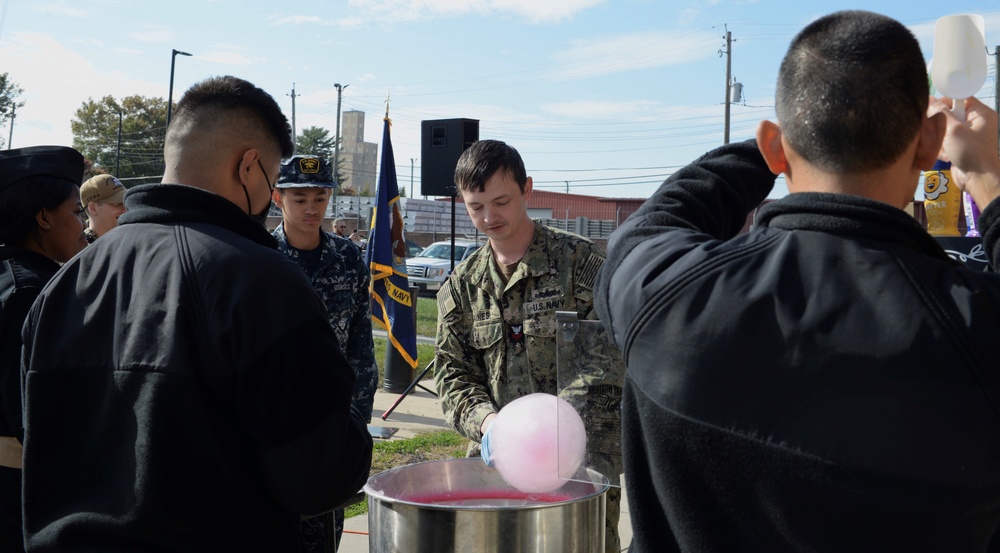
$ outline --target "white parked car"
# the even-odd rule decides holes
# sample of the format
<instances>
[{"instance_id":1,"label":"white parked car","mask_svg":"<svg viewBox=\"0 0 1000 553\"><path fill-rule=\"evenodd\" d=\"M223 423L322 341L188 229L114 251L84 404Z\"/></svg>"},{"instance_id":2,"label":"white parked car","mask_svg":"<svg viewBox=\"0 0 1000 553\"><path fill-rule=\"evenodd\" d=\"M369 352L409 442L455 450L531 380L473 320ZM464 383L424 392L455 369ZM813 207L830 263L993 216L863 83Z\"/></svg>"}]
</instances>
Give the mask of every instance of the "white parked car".
<instances>
[{"instance_id":1,"label":"white parked car","mask_svg":"<svg viewBox=\"0 0 1000 553\"><path fill-rule=\"evenodd\" d=\"M451 271L451 240L435 242L426 248L417 256L406 260L408 279L409 283L419 287L421 292L431 292L439 290ZM465 239L455 239L455 261L456 265L473 254L481 246L477 242Z\"/></svg>"}]
</instances>

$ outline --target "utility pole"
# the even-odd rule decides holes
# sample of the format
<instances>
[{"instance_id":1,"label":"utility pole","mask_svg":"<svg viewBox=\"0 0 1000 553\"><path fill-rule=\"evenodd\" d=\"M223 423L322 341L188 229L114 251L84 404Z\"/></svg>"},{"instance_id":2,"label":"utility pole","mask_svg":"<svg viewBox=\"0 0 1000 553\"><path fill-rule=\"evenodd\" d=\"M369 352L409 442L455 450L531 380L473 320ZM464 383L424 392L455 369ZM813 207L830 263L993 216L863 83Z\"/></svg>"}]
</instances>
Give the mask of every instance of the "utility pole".
<instances>
[{"instance_id":1,"label":"utility pole","mask_svg":"<svg viewBox=\"0 0 1000 553\"><path fill-rule=\"evenodd\" d=\"M416 158L412 158L410 159L411 163L411 170L410 189L409 191L410 193L409 198L413 198L413 192L414 170L414 164L416 160Z\"/></svg>"},{"instance_id":2,"label":"utility pole","mask_svg":"<svg viewBox=\"0 0 1000 553\"><path fill-rule=\"evenodd\" d=\"M564 181L566 185L566 194L569 194L569 187L570 181L566 180L568 181Z\"/></svg>"},{"instance_id":3,"label":"utility pole","mask_svg":"<svg viewBox=\"0 0 1000 553\"><path fill-rule=\"evenodd\" d=\"M17 105L12 103L10 122L10 129L8 143L8 149L11 149L13 131L16 114L15 115Z\"/></svg>"},{"instance_id":4,"label":"utility pole","mask_svg":"<svg viewBox=\"0 0 1000 553\"><path fill-rule=\"evenodd\" d=\"M726 58L726 82L725 105L724 128L724 144L729 144L730 140L730 115L731 93L731 57L732 59L731 45L732 41L731 34L727 29L726 34L726 48L725 52Z\"/></svg>"},{"instance_id":5,"label":"utility pole","mask_svg":"<svg viewBox=\"0 0 1000 553\"><path fill-rule=\"evenodd\" d=\"M118 135L116 157L116 162L115 175L117 178L120 174L120 156L122 136L122 128L123 114L121 110L119 109L118 115L119 113Z\"/></svg>"},{"instance_id":6,"label":"utility pole","mask_svg":"<svg viewBox=\"0 0 1000 553\"><path fill-rule=\"evenodd\" d=\"M343 89L346 89L350 85L341 85L339 82L334 84L338 91L336 129L334 166L334 179L338 186L339 187L341 181L339 177L340 167L340 162L339 155L341 139L341 115L342 95ZM360 185L356 184L357 188Z\"/></svg>"},{"instance_id":7,"label":"utility pole","mask_svg":"<svg viewBox=\"0 0 1000 553\"><path fill-rule=\"evenodd\" d=\"M295 91L295 84L293 81L293 84L290 96L292 100L292 110L291 125L292 131L293 145L297 143L296 120L295 99L297 95Z\"/></svg>"}]
</instances>

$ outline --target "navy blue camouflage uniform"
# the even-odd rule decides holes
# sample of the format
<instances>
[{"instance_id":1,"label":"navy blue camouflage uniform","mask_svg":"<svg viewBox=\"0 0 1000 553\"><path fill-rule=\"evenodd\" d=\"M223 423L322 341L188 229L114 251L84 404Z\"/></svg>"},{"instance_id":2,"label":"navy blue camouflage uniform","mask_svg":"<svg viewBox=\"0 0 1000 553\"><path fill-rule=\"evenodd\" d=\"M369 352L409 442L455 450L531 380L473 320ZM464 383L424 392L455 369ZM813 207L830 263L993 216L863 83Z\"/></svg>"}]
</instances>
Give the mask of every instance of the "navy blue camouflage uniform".
<instances>
[{"instance_id":1,"label":"navy blue camouflage uniform","mask_svg":"<svg viewBox=\"0 0 1000 553\"><path fill-rule=\"evenodd\" d=\"M330 323L333 328L342 352L356 374L356 382L351 403L369 422L373 411L374 394L377 386L378 374L374 354L371 321L369 283L370 275L359 248L348 240L320 229L322 249L318 266L308 277L327 309ZM298 251L288 244L282 223L272 233L278 242L278 251L304 267ZM324 533L319 520L311 519L312 524L320 525L319 529L306 530L311 524L304 525L304 537L308 550L314 551L309 535L318 536L315 541L323 541ZM336 539L338 545L343 529L343 511L338 509L335 513Z\"/></svg>"},{"instance_id":2,"label":"navy blue camouflage uniform","mask_svg":"<svg viewBox=\"0 0 1000 553\"><path fill-rule=\"evenodd\" d=\"M322 251L318 267L313 274L307 275L327 308L330 322L333 327L342 351L355 373L357 378L352 403L369 421L373 410L373 398L377 384L378 374L374 355L370 309L369 289L370 275L359 248L348 240L321 230L322 235L321 242ZM283 228L280 223L272 233L279 243L278 251L299 263L299 253L287 243Z\"/></svg>"}]
</instances>

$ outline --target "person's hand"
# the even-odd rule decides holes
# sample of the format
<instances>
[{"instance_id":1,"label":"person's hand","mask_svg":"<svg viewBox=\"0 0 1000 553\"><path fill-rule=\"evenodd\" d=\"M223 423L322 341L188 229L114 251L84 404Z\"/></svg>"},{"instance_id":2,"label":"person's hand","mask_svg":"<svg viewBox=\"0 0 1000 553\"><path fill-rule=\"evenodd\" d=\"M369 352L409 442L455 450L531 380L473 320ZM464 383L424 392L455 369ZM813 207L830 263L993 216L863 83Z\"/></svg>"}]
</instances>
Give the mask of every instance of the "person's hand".
<instances>
[{"instance_id":1,"label":"person's hand","mask_svg":"<svg viewBox=\"0 0 1000 553\"><path fill-rule=\"evenodd\" d=\"M952 162L952 176L960 189L968 191L982 209L1000 195L1000 157L998 153L998 114L973 96L965 100L966 119L963 121L956 118L949 107L952 101L948 98L934 99L928 109L928 114L943 113L947 127L940 159Z\"/></svg>"},{"instance_id":2,"label":"person's hand","mask_svg":"<svg viewBox=\"0 0 1000 553\"><path fill-rule=\"evenodd\" d=\"M349 236L349 240L350 240L356 244L358 244L361 242L361 238L359 234L355 231Z\"/></svg>"},{"instance_id":3,"label":"person's hand","mask_svg":"<svg viewBox=\"0 0 1000 553\"><path fill-rule=\"evenodd\" d=\"M491 418L488 426L483 434L481 441L481 457L483 461L488 467L494 467L493 459L493 455L491 439L491 433L493 425L493 421Z\"/></svg>"}]
</instances>

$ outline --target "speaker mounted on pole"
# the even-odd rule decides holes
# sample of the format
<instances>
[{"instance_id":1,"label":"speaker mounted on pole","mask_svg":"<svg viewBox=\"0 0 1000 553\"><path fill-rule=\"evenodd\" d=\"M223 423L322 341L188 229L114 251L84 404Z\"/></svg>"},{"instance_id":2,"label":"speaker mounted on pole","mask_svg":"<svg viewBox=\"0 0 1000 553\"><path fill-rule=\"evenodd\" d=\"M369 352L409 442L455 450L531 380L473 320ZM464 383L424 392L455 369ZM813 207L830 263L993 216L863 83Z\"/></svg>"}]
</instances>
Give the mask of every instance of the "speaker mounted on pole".
<instances>
[{"instance_id":1,"label":"speaker mounted on pole","mask_svg":"<svg viewBox=\"0 0 1000 553\"><path fill-rule=\"evenodd\" d=\"M421 166L421 195L426 196L457 196L457 190L454 180L454 172L459 158L463 152L479 139L479 120L460 118L422 121Z\"/></svg>"}]
</instances>

